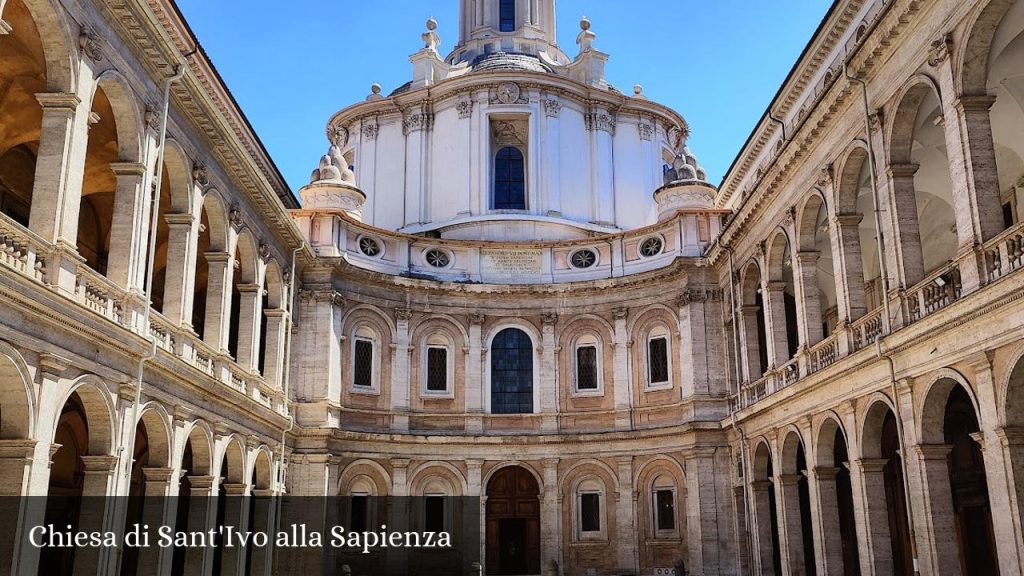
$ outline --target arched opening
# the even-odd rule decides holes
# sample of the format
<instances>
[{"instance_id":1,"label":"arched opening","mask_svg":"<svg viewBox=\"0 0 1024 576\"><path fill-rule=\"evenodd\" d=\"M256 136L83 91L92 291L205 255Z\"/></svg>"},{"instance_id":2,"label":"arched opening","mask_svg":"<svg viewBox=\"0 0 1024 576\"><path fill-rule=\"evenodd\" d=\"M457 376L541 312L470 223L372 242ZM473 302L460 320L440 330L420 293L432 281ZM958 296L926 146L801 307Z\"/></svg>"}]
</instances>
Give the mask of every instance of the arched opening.
<instances>
[{"instance_id":1,"label":"arched opening","mask_svg":"<svg viewBox=\"0 0 1024 576\"><path fill-rule=\"evenodd\" d=\"M208 531L211 527L208 523L211 508L217 506L215 487L219 487L219 483L212 475L212 446L210 440L203 427L195 424L190 431L181 456L181 465L182 473L178 480L179 486L176 515L176 531ZM171 573L175 576L181 576L185 574L198 573L205 560L206 549L197 547L174 547Z\"/></svg>"},{"instance_id":2,"label":"arched opening","mask_svg":"<svg viewBox=\"0 0 1024 576\"><path fill-rule=\"evenodd\" d=\"M508 328L498 333L491 343L489 352L491 361L491 413L496 414L530 414L534 412L534 346L530 336L520 329Z\"/></svg>"},{"instance_id":3,"label":"arched opening","mask_svg":"<svg viewBox=\"0 0 1024 576\"><path fill-rule=\"evenodd\" d=\"M493 208L497 210L523 210L527 209L526 198L525 162L522 150L512 146L507 146L500 149L495 156L494 169L494 189Z\"/></svg>"},{"instance_id":4,"label":"arched opening","mask_svg":"<svg viewBox=\"0 0 1024 576\"><path fill-rule=\"evenodd\" d=\"M1024 6L1007 0L991 0L981 11L964 44L962 88L963 115L969 139L967 143L976 188L982 240L987 240L1004 228L1020 222L1024 216L1024 136L1024 77L1018 64L1024 55ZM998 202L999 214L994 214Z\"/></svg>"},{"instance_id":5,"label":"arched opening","mask_svg":"<svg viewBox=\"0 0 1024 576\"><path fill-rule=\"evenodd\" d=\"M242 274L242 270L244 266L242 255L240 248L236 247L232 264L234 267L234 271L231 275L231 288L229 314L227 321L228 331L227 348L232 358L238 361L239 355L240 333L240 317L242 294L240 287L243 283Z\"/></svg>"},{"instance_id":6,"label":"arched opening","mask_svg":"<svg viewBox=\"0 0 1024 576\"><path fill-rule=\"evenodd\" d=\"M795 273L801 280L804 294L802 305L805 316L807 345L812 346L835 332L839 322L831 235L827 208L821 197L814 193L805 205L800 221L799 246L794 268Z\"/></svg>"},{"instance_id":7,"label":"arched opening","mask_svg":"<svg viewBox=\"0 0 1024 576\"><path fill-rule=\"evenodd\" d=\"M89 131L79 216L77 243L77 249L89 267L101 274L106 274L111 243L111 231L114 214L114 202L117 185L117 179L110 165L120 161L117 120L105 89L101 86L97 88L93 98L91 124Z\"/></svg>"},{"instance_id":8,"label":"arched opening","mask_svg":"<svg viewBox=\"0 0 1024 576\"><path fill-rule=\"evenodd\" d=\"M779 545L779 529L772 457L766 443L761 442L755 451L753 463L751 488L757 535L757 555L762 576L782 576L781 551Z\"/></svg>"},{"instance_id":9,"label":"arched opening","mask_svg":"<svg viewBox=\"0 0 1024 576\"><path fill-rule=\"evenodd\" d=\"M808 474L809 472L803 442L796 432L789 432L783 443L782 456L781 495L785 519L784 526L788 548L788 566L790 573L817 576L816 565Z\"/></svg>"},{"instance_id":10,"label":"arched opening","mask_svg":"<svg viewBox=\"0 0 1024 576\"><path fill-rule=\"evenodd\" d=\"M186 532L189 525L191 499L191 490L192 486L191 477L195 475L194 454L192 441L190 437L186 442L182 455L175 520L175 532ZM175 576L182 576L184 572L186 548L182 546L176 546L173 551L171 574Z\"/></svg>"},{"instance_id":11,"label":"arched opening","mask_svg":"<svg viewBox=\"0 0 1024 576\"><path fill-rule=\"evenodd\" d=\"M768 368L768 356L764 300L762 296L762 286L759 269L755 263L750 263L744 272L741 289L742 304L741 309L741 328L740 333L743 346L745 364L748 380L752 382L761 378Z\"/></svg>"},{"instance_id":12,"label":"arched opening","mask_svg":"<svg viewBox=\"0 0 1024 576\"><path fill-rule=\"evenodd\" d=\"M836 472L835 481L835 486L839 528L842 548L842 564L844 576L861 576L860 565L853 496L848 450L845 437L841 429L837 425L834 435L832 456L834 468Z\"/></svg>"},{"instance_id":13,"label":"arched opening","mask_svg":"<svg viewBox=\"0 0 1024 576\"><path fill-rule=\"evenodd\" d=\"M892 137L890 174L894 188L894 221L898 223L898 236L906 285L914 285L931 272L943 267L955 259L958 245L958 231L944 127L945 118L938 95L932 86L923 82L911 88L904 96L895 114Z\"/></svg>"},{"instance_id":14,"label":"arched opening","mask_svg":"<svg viewBox=\"0 0 1024 576\"><path fill-rule=\"evenodd\" d=\"M767 292L765 302L771 323L769 336L774 347L774 358L770 358L776 366L781 366L794 357L799 347L799 341L795 285L793 271L794 261L790 242L786 234L780 231L774 237L769 247Z\"/></svg>"},{"instance_id":15,"label":"arched opening","mask_svg":"<svg viewBox=\"0 0 1024 576\"><path fill-rule=\"evenodd\" d=\"M847 284L849 321L854 321L882 305L883 291L878 247L879 237L874 211L875 201L871 183L870 163L867 150L857 147L847 157L840 174L837 196L836 237L841 247L843 260L841 264Z\"/></svg>"},{"instance_id":16,"label":"arched opening","mask_svg":"<svg viewBox=\"0 0 1024 576\"><path fill-rule=\"evenodd\" d=\"M147 428L141 419L136 426L135 439L135 446L131 468L128 500L125 521L125 530L136 524L143 524L146 489L144 469L150 466L150 453L148 433ZM120 573L123 576L133 576L138 573L140 551L138 547L127 546L123 548Z\"/></svg>"},{"instance_id":17,"label":"arched opening","mask_svg":"<svg viewBox=\"0 0 1024 576\"><path fill-rule=\"evenodd\" d=\"M1024 429L1024 358L1019 358L1013 368L1008 379L1005 394L1004 417L1006 426L1003 432L1010 432ZM1009 461L1011 489L1015 491L1016 497L1018 521L1024 523L1024 435L1018 435L1007 434L1006 449Z\"/></svg>"},{"instance_id":18,"label":"arched opening","mask_svg":"<svg viewBox=\"0 0 1024 576\"><path fill-rule=\"evenodd\" d=\"M3 11L3 19L12 26L10 34L0 34L0 102L0 213L24 227L28 227L31 207L43 112L34 94L47 92L47 74L44 47L31 13L21 0L8 0Z\"/></svg>"},{"instance_id":19,"label":"arched opening","mask_svg":"<svg viewBox=\"0 0 1024 576\"><path fill-rule=\"evenodd\" d=\"M891 410L886 410L881 424L880 445L881 456L885 463L883 470L884 485L888 517L888 526L894 574L898 576L910 576L914 574L912 551L907 513L907 503L903 473L902 452L896 419Z\"/></svg>"},{"instance_id":20,"label":"arched opening","mask_svg":"<svg viewBox=\"0 0 1024 576\"><path fill-rule=\"evenodd\" d=\"M980 430L974 407L963 386L957 385L951 389L946 405L943 423L944 442L951 447L948 458L949 479L958 540L961 571L965 576L993 575L999 573L991 511L983 455L976 436Z\"/></svg>"},{"instance_id":21,"label":"arched opening","mask_svg":"<svg viewBox=\"0 0 1024 576\"><path fill-rule=\"evenodd\" d=\"M186 163L179 150L168 144L161 176L161 193L159 198L156 241L153 257L153 278L151 300L153 308L156 312L167 313L165 302L167 297L180 298L186 282L187 274L184 268L192 230L190 223L190 197ZM181 304L177 302L171 307L176 314L180 314ZM145 276L149 272L148 267L144 269L144 280L149 280ZM171 281L182 286L170 286ZM147 266L149 254L143 266ZM171 273L167 274L170 266Z\"/></svg>"},{"instance_id":22,"label":"arched opening","mask_svg":"<svg viewBox=\"0 0 1024 576\"><path fill-rule=\"evenodd\" d=\"M486 490L486 556L487 574L506 575L539 574L541 570L540 563L540 531L539 486L533 475L521 466L510 466L500 470L489 480Z\"/></svg>"}]
</instances>

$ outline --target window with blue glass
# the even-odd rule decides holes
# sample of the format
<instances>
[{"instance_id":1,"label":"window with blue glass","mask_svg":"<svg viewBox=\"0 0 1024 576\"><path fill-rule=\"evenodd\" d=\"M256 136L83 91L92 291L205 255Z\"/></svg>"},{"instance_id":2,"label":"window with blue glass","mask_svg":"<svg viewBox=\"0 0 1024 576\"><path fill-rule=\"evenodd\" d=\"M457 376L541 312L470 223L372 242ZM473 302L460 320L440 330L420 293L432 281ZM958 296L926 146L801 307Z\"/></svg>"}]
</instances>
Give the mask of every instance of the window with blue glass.
<instances>
[{"instance_id":1,"label":"window with blue glass","mask_svg":"<svg viewBox=\"0 0 1024 576\"><path fill-rule=\"evenodd\" d=\"M509 328L498 333L492 342L489 352L491 359L491 412L495 414L526 414L533 413L533 377L534 363L533 344L529 336L519 329Z\"/></svg>"},{"instance_id":2,"label":"window with blue glass","mask_svg":"<svg viewBox=\"0 0 1024 576\"><path fill-rule=\"evenodd\" d=\"M494 178L494 209L501 210L526 210L525 184L525 163L523 153L516 147L503 147L497 154L495 159Z\"/></svg>"},{"instance_id":3,"label":"window with blue glass","mask_svg":"<svg viewBox=\"0 0 1024 576\"><path fill-rule=\"evenodd\" d=\"M499 30L502 32L514 32L516 28L516 4L515 0L500 0L499 13Z\"/></svg>"}]
</instances>

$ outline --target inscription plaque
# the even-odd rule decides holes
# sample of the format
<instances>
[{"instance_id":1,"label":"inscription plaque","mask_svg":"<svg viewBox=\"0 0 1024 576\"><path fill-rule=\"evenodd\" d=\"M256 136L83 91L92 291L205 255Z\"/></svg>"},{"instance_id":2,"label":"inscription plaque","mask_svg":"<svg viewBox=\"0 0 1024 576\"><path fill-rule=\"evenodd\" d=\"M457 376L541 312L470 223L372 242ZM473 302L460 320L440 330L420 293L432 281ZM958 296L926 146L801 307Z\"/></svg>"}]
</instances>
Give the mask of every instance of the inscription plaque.
<instances>
[{"instance_id":1,"label":"inscription plaque","mask_svg":"<svg viewBox=\"0 0 1024 576\"><path fill-rule=\"evenodd\" d=\"M481 253L480 273L483 281L493 283L517 283L532 282L541 279L543 272L543 252L539 250L486 250Z\"/></svg>"}]
</instances>

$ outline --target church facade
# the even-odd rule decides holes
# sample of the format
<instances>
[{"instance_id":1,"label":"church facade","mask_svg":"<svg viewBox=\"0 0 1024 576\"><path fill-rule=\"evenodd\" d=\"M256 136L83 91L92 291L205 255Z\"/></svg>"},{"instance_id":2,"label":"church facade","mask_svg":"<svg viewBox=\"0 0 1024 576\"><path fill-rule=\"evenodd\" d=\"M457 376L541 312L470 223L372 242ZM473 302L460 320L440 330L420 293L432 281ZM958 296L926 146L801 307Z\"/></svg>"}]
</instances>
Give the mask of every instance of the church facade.
<instances>
[{"instance_id":1,"label":"church facade","mask_svg":"<svg viewBox=\"0 0 1024 576\"><path fill-rule=\"evenodd\" d=\"M216 512L224 495L480 497L482 574L571 575L941 575L1024 574L1024 94L1024 5L1010 0L837 0L720 185L711 184L689 143L683 115L646 97L641 85L622 91L607 82L605 55L591 21L580 20L574 56L557 45L555 0L461 0L458 41L442 54L441 25L430 19L410 60L412 80L389 91L375 84L367 97L326 119L327 150L296 199L172 2L0 0L0 485L2 495L182 495L209 508L188 525L256 527L273 517L260 507ZM270 564L268 551L117 554L97 551L48 555L17 539L0 552L12 573L256 574ZM106 529L126 519L113 512L80 529Z\"/></svg>"}]
</instances>

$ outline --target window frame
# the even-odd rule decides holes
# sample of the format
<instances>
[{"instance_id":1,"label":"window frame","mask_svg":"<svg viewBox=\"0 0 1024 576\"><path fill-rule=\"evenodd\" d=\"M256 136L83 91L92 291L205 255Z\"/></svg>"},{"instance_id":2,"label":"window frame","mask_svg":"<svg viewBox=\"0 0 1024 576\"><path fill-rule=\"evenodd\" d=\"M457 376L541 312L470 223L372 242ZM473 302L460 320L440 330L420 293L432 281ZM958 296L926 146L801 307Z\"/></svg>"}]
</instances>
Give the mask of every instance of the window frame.
<instances>
[{"instance_id":1,"label":"window frame","mask_svg":"<svg viewBox=\"0 0 1024 576\"><path fill-rule=\"evenodd\" d=\"M607 529L605 488L603 482L595 479L588 479L579 483L576 488L573 500L573 523L575 540L579 542L602 542L607 541ZM598 531L583 531L583 515L584 511L583 496L596 496Z\"/></svg>"},{"instance_id":2,"label":"window frame","mask_svg":"<svg viewBox=\"0 0 1024 576\"><path fill-rule=\"evenodd\" d=\"M500 33L514 33L518 28L517 8L518 8L516 0L499 0L498 13L498 24L497 28ZM505 11L509 6L511 9L511 20L509 20ZM505 23L511 21L511 28L507 29L506 30Z\"/></svg>"},{"instance_id":3,"label":"window frame","mask_svg":"<svg viewBox=\"0 0 1024 576\"><path fill-rule=\"evenodd\" d=\"M590 334L579 337L574 343L572 350L572 374L573 380L572 395L581 397L604 396L604 391L603 356L601 343L599 339ZM596 388L592 389L580 389L579 350L587 347L591 347L595 349L595 378Z\"/></svg>"},{"instance_id":4,"label":"window frame","mask_svg":"<svg viewBox=\"0 0 1024 576\"><path fill-rule=\"evenodd\" d=\"M658 476L652 484L650 488L652 532L656 540L679 539L678 491L674 482L672 482L668 485L660 485L659 481L662 477ZM658 495L661 492L667 492L671 495L672 501L672 529L664 529L660 528L660 522L661 516Z\"/></svg>"},{"instance_id":5,"label":"window frame","mask_svg":"<svg viewBox=\"0 0 1024 576\"><path fill-rule=\"evenodd\" d=\"M454 360L453 347L447 343L439 343L435 341L428 341L423 348L423 353L421 359L421 382L420 391L423 396L433 399L446 398L450 398L454 397ZM430 363L429 358L431 350L441 350L445 351L445 390L431 390L429 387Z\"/></svg>"},{"instance_id":6,"label":"window frame","mask_svg":"<svg viewBox=\"0 0 1024 576\"><path fill-rule=\"evenodd\" d=\"M374 331L364 325L356 327L350 339L348 368L350 372L348 376L348 387L351 393L357 394L379 396L380 392L381 353L380 340ZM356 364L357 360L356 349L358 342L368 342L371 346L371 386L356 385Z\"/></svg>"},{"instance_id":7,"label":"window frame","mask_svg":"<svg viewBox=\"0 0 1024 576\"><path fill-rule=\"evenodd\" d=\"M492 160L491 179L491 195L490 202L491 210L503 212L527 212L530 208L529 194L528 163L528 157L525 149L520 146L509 144L502 145L498 144L493 154ZM522 197L523 195L522 207L518 208L502 207L498 207L498 156L507 149L517 151L522 158Z\"/></svg>"},{"instance_id":8,"label":"window frame","mask_svg":"<svg viewBox=\"0 0 1024 576\"><path fill-rule=\"evenodd\" d=\"M648 331L644 353L644 364L645 372L644 377L646 390L656 390L673 388L672 343L671 332L662 326L658 326ZM659 339L665 340L665 358L666 380L654 382L652 378L652 371L651 342Z\"/></svg>"}]
</instances>

